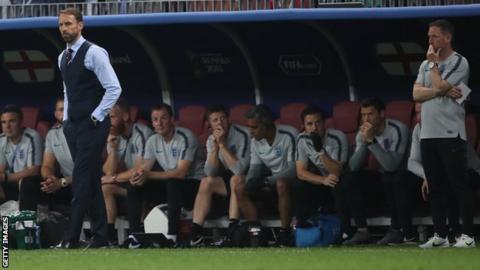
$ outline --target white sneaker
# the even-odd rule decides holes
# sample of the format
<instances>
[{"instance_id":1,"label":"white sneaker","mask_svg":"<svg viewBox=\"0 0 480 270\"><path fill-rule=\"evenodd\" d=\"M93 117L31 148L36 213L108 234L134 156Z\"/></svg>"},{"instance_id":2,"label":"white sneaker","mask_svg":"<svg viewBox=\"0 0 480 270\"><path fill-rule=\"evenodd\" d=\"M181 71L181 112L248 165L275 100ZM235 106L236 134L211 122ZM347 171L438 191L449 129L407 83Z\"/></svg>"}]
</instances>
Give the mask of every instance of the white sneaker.
<instances>
[{"instance_id":1,"label":"white sneaker","mask_svg":"<svg viewBox=\"0 0 480 270\"><path fill-rule=\"evenodd\" d=\"M430 248L443 247L441 248L449 247L450 245L448 238L440 238L436 232L433 237L429 238L429 240L425 243L418 246L421 248Z\"/></svg>"},{"instance_id":2,"label":"white sneaker","mask_svg":"<svg viewBox=\"0 0 480 270\"><path fill-rule=\"evenodd\" d=\"M462 234L457 240L453 247L458 248L473 248L476 246L474 238L471 237L465 234Z\"/></svg>"}]
</instances>

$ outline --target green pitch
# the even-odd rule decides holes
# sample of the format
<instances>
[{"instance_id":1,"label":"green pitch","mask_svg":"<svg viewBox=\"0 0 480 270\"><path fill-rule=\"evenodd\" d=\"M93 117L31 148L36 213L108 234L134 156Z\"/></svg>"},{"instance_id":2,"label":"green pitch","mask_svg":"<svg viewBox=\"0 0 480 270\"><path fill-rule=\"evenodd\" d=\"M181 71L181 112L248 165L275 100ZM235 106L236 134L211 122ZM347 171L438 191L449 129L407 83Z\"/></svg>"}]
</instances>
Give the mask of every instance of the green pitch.
<instances>
[{"instance_id":1,"label":"green pitch","mask_svg":"<svg viewBox=\"0 0 480 270\"><path fill-rule=\"evenodd\" d=\"M230 270L265 269L271 270L292 269L346 269L350 270L361 269L383 270L388 269L428 270L457 269L462 270L473 269L480 270L480 248L467 250L447 249L424 250L414 247L403 248L395 247L377 248L365 247L357 248L317 248L307 249L285 248L247 249L148 249L130 250L116 249L82 250L58 250L10 251L10 269L46 270L109 269L116 270L125 269L134 270L153 269L157 270L180 269Z\"/></svg>"}]
</instances>

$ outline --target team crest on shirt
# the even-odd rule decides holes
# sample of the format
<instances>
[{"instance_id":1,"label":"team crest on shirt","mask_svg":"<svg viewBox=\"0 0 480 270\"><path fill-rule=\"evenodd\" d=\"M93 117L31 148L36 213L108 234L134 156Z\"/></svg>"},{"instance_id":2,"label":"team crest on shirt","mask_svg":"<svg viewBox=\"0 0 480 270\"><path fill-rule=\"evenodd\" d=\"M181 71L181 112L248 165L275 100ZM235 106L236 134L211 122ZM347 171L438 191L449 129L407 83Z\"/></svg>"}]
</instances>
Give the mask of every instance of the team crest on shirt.
<instances>
[{"instance_id":1,"label":"team crest on shirt","mask_svg":"<svg viewBox=\"0 0 480 270\"><path fill-rule=\"evenodd\" d=\"M229 148L230 151L234 156L237 152L236 145L230 145Z\"/></svg>"},{"instance_id":2,"label":"team crest on shirt","mask_svg":"<svg viewBox=\"0 0 480 270\"><path fill-rule=\"evenodd\" d=\"M177 158L178 154L178 149L175 147L171 149L171 153L174 158Z\"/></svg>"},{"instance_id":3,"label":"team crest on shirt","mask_svg":"<svg viewBox=\"0 0 480 270\"><path fill-rule=\"evenodd\" d=\"M383 142L384 148L386 150L390 150L391 144L390 140L389 139L385 139Z\"/></svg>"},{"instance_id":4,"label":"team crest on shirt","mask_svg":"<svg viewBox=\"0 0 480 270\"><path fill-rule=\"evenodd\" d=\"M277 158L282 156L283 150L281 147L282 146L275 146L274 150L275 154L275 158L276 156Z\"/></svg>"}]
</instances>

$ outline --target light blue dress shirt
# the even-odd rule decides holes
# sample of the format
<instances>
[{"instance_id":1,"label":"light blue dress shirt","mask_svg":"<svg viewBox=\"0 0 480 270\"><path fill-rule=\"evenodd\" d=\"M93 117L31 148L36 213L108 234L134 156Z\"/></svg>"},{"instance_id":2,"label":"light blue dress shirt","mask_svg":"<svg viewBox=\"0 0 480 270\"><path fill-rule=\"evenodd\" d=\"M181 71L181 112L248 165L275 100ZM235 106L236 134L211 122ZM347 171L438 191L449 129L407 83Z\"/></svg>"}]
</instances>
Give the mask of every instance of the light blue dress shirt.
<instances>
[{"instance_id":1,"label":"light blue dress shirt","mask_svg":"<svg viewBox=\"0 0 480 270\"><path fill-rule=\"evenodd\" d=\"M91 115L100 121L103 121L117 101L122 91L119 81L110 62L109 56L106 50L93 43L86 53L84 62L85 68L93 72L97 77L103 88L105 89L105 93L100 103L92 113ZM73 50L72 59L75 57L78 50L86 40L81 36L75 43L71 44L69 48ZM64 110L63 121L67 120L68 106L68 100L66 92L66 86L64 82ZM58 56L58 65L61 69L61 60L65 50Z\"/></svg>"}]
</instances>

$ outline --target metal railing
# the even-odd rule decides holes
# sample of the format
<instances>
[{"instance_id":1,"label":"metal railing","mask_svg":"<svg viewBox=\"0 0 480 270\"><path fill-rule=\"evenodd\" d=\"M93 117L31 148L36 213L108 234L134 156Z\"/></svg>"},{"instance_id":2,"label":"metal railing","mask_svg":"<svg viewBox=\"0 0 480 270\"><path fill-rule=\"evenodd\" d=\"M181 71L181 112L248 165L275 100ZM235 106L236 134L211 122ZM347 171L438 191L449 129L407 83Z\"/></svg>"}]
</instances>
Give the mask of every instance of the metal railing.
<instances>
[{"instance_id":1,"label":"metal railing","mask_svg":"<svg viewBox=\"0 0 480 270\"><path fill-rule=\"evenodd\" d=\"M133 14L151 13L174 12L202 12L225 11L257 10L272 9L299 8L345 7L399 7L422 6L449 5L456 5L480 3L480 0L153 0L147 1L125 0L115 0L99 2L92 0L82 2L66 3L51 3L55 1L45 1L49 3L34 3L30 0L19 1L24 4L8 4L6 0L0 1L0 19L49 16L58 16L58 11L68 7L76 7L82 10L85 15L102 15Z\"/></svg>"}]
</instances>

